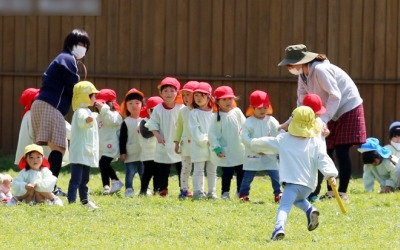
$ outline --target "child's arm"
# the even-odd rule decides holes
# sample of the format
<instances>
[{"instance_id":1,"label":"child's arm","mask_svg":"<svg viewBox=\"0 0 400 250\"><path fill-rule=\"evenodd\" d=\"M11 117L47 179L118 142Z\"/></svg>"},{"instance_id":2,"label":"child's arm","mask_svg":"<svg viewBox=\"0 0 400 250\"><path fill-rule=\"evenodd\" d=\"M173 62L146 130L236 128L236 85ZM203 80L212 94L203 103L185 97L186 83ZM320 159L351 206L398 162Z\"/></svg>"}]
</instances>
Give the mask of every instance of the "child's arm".
<instances>
[{"instance_id":1,"label":"child's arm","mask_svg":"<svg viewBox=\"0 0 400 250\"><path fill-rule=\"evenodd\" d=\"M160 134L158 130L152 130L152 132L157 139L157 142L161 144L165 145L165 141L161 134Z\"/></svg>"},{"instance_id":2,"label":"child's arm","mask_svg":"<svg viewBox=\"0 0 400 250\"><path fill-rule=\"evenodd\" d=\"M143 137L144 138L148 139L149 138L153 137L154 135L146 126L145 128L146 120L142 120L140 123L139 127L140 133Z\"/></svg>"},{"instance_id":3,"label":"child's arm","mask_svg":"<svg viewBox=\"0 0 400 250\"><path fill-rule=\"evenodd\" d=\"M222 148L219 142L219 141L221 134L220 135L221 127L221 121L219 122L216 121L216 115L214 115L211 120L210 125L208 131L208 138L210 145L211 150L215 152L217 156L221 158L225 157L225 156L222 152Z\"/></svg>"},{"instance_id":4,"label":"child's arm","mask_svg":"<svg viewBox=\"0 0 400 250\"><path fill-rule=\"evenodd\" d=\"M207 147L208 141L208 133L202 133L200 127L201 126L196 116L196 113L194 112L190 112L189 114L189 118L188 122L189 124L189 128L191 136L192 141L198 145L201 146Z\"/></svg>"},{"instance_id":5,"label":"child's arm","mask_svg":"<svg viewBox=\"0 0 400 250\"><path fill-rule=\"evenodd\" d=\"M279 153L279 142L276 137L266 137L255 138L251 140L251 149L256 152L260 153L271 154L275 154Z\"/></svg>"},{"instance_id":6,"label":"child's arm","mask_svg":"<svg viewBox=\"0 0 400 250\"><path fill-rule=\"evenodd\" d=\"M109 106L107 104L103 104L100 109L100 114L104 119L105 124L109 126L113 126L117 128L118 128L121 126L122 122L123 121L121 116L118 112L114 111L111 111Z\"/></svg>"},{"instance_id":7,"label":"child's arm","mask_svg":"<svg viewBox=\"0 0 400 250\"><path fill-rule=\"evenodd\" d=\"M119 141L120 157L121 161L123 162L126 160L127 154L126 146L128 137L128 131L127 126L124 120L121 125Z\"/></svg>"},{"instance_id":8,"label":"child's arm","mask_svg":"<svg viewBox=\"0 0 400 250\"><path fill-rule=\"evenodd\" d=\"M13 193L18 195L22 195L26 193L27 192L26 185L28 184L24 179L25 174L26 176L26 170L24 169L22 170L21 170L17 176L17 177L14 178L12 183L11 186L13 190Z\"/></svg>"},{"instance_id":9,"label":"child's arm","mask_svg":"<svg viewBox=\"0 0 400 250\"><path fill-rule=\"evenodd\" d=\"M365 164L363 167L363 178L364 188L366 192L372 192L374 189L374 182L375 178L373 173L371 170L371 169L373 166Z\"/></svg>"}]
</instances>

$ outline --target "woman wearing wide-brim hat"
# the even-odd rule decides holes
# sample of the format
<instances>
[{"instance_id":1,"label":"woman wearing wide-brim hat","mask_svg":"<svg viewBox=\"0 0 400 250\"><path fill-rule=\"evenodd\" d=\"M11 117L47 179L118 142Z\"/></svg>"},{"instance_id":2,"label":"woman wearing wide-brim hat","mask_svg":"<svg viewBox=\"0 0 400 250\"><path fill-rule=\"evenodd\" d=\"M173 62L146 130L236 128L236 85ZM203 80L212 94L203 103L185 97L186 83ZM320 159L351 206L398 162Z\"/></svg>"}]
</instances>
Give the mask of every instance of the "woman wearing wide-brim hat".
<instances>
[{"instance_id":1,"label":"woman wearing wide-brim hat","mask_svg":"<svg viewBox=\"0 0 400 250\"><path fill-rule=\"evenodd\" d=\"M286 66L290 73L298 76L297 105L302 105L303 99L306 94L311 93L319 95L327 112L319 117L327 124L330 133L326 138L328 153L333 160L334 151L336 154L340 182L338 190L344 199L349 198L346 194L352 170L349 150L351 146L365 143L366 139L366 131L364 114L363 101L355 84L348 74L340 68L330 63L326 55L315 53L308 51L306 46L302 44L288 46L285 50L285 57L277 66ZM333 192L329 191L324 197L333 197ZM320 186L319 184L315 192L319 193ZM320 176L319 183L322 182L322 176ZM329 184L327 190L331 190Z\"/></svg>"}]
</instances>

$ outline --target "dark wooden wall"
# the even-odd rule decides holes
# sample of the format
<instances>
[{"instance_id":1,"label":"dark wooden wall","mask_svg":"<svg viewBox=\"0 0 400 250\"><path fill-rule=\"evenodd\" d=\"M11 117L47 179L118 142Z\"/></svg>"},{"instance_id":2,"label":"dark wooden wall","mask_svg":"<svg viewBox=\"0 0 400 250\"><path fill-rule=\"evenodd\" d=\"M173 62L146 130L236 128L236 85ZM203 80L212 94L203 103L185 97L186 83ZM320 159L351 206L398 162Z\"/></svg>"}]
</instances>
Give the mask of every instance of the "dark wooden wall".
<instances>
[{"instance_id":1,"label":"dark wooden wall","mask_svg":"<svg viewBox=\"0 0 400 250\"><path fill-rule=\"evenodd\" d=\"M281 122L285 121L296 104L296 79L284 68L276 67L284 54L285 46L304 42L312 52L326 53L332 63L344 69L355 81L364 100L368 135L377 137L386 145L389 124L400 118L398 95L400 94L400 31L400 3L396 0L331 0L327 1L311 0L116 0L102 0L100 16L0 16L0 137L0 152L7 155L15 152L21 118L22 107L17 103L21 92L28 87L40 87L41 76L52 59L60 52L65 36L74 28L84 28L90 35L92 44L84 60L88 73L88 79L99 88L108 87L117 90L120 102L126 91L133 87L140 89L148 96L157 94L156 85L165 76L175 76L183 83L192 79L209 81L214 87L224 84L231 85L240 97L238 104L244 111L248 104L248 95L255 89L265 90L269 93L274 109L274 116ZM359 153L353 148L351 152L354 165L354 172L362 172Z\"/></svg>"}]
</instances>

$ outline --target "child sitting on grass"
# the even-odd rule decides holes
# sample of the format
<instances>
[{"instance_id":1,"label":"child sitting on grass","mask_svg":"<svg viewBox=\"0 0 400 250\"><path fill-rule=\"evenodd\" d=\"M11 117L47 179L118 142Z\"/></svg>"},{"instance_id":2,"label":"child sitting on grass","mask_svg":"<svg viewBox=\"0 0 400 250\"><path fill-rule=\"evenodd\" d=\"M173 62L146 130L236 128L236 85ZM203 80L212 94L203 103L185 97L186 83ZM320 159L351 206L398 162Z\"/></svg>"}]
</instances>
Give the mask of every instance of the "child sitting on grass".
<instances>
[{"instance_id":1,"label":"child sitting on grass","mask_svg":"<svg viewBox=\"0 0 400 250\"><path fill-rule=\"evenodd\" d=\"M330 178L333 184L336 185L336 177L338 172L333 162L322 145L322 141L319 137L320 131L320 126L316 123L314 111L310 107L304 106L300 106L293 111L292 116L293 118L288 128L288 133L279 134L275 137L264 137L252 139L251 144L253 151L269 154L274 154L279 153L280 158L279 173L280 182L284 189L276 217L275 229L272 234L271 240L282 240L285 236L284 229L292 204L305 212L307 219L307 227L310 232L319 226L319 211L306 199L315 187L317 182L317 173L319 169L326 178Z\"/></svg>"},{"instance_id":2,"label":"child sitting on grass","mask_svg":"<svg viewBox=\"0 0 400 250\"><path fill-rule=\"evenodd\" d=\"M13 180L13 178L8 174L0 174L0 201L4 203L6 203L12 198L11 189L11 184Z\"/></svg>"},{"instance_id":3,"label":"child sitting on grass","mask_svg":"<svg viewBox=\"0 0 400 250\"><path fill-rule=\"evenodd\" d=\"M358 150L362 155L362 159L364 164L363 171L363 179L365 191L370 192L374 190L374 180L379 181L381 190L380 189L380 193L386 193L393 192L398 185L396 183L398 178L396 175L396 165L398 161L397 157L392 155L390 150L379 145L379 140L371 137L366 139L366 143L362 144Z\"/></svg>"},{"instance_id":4,"label":"child sitting on grass","mask_svg":"<svg viewBox=\"0 0 400 250\"><path fill-rule=\"evenodd\" d=\"M15 206L18 202L23 201L26 203L42 203L46 200L48 200L50 205L64 206L62 200L57 196L52 193L54 186L56 183L57 179L50 170L48 161L44 158L43 149L41 146L35 144L26 145L24 152L25 152L24 156L19 163L19 167L21 170L16 178L12 181L12 188L14 196L7 203L8 206Z\"/></svg>"}]
</instances>

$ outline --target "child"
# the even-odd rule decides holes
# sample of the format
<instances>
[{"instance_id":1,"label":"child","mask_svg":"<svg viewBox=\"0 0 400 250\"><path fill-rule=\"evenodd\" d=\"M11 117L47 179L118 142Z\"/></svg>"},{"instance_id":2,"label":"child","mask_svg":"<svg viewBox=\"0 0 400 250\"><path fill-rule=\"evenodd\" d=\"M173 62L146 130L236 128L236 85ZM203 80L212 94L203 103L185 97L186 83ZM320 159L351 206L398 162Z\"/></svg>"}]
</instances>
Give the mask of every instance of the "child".
<instances>
[{"instance_id":1,"label":"child","mask_svg":"<svg viewBox=\"0 0 400 250\"><path fill-rule=\"evenodd\" d=\"M397 156L395 157L400 158L400 121L394 121L389 127L389 134L390 144L386 145L385 148L389 149L392 153L392 155Z\"/></svg>"},{"instance_id":2,"label":"child","mask_svg":"<svg viewBox=\"0 0 400 250\"><path fill-rule=\"evenodd\" d=\"M24 154L19 163L19 167L21 170L16 178L12 181L12 187L14 196L7 203L8 206L15 206L18 202L23 201L26 203L34 202L35 203L42 203L46 200L48 200L50 205L64 206L62 200L57 196L52 193L55 184L57 179L49 169L49 162L44 158L43 149L41 146L35 144L31 144L25 147Z\"/></svg>"},{"instance_id":3,"label":"child","mask_svg":"<svg viewBox=\"0 0 400 250\"><path fill-rule=\"evenodd\" d=\"M251 115L246 120L243 126L241 134L242 140L246 148L244 156L244 165L243 163L244 174L240 190L240 194L239 198L243 201L250 201L249 194L251 184L257 171L263 171L265 170L271 179L275 202L279 202L282 194L279 183L278 160L278 154L266 154L255 152L251 150L250 143L253 138L257 138L265 136L269 136L276 137L279 133L278 129L279 123L274 117L266 114L271 113L272 109L268 94L264 91L256 90L250 94L250 106L246 115Z\"/></svg>"},{"instance_id":4,"label":"child","mask_svg":"<svg viewBox=\"0 0 400 250\"><path fill-rule=\"evenodd\" d=\"M181 154L182 160L182 166L180 178L180 184L181 190L178 198L184 199L187 197L191 197L192 195L189 189L188 183L190 174L192 170L191 151L190 152L191 144L191 139L188 122L190 112L193 108L193 92L199 83L196 81L188 81L183 87L180 91L185 106L180 110L178 118L177 128L175 134L174 140L175 144L175 151L177 154Z\"/></svg>"},{"instance_id":5,"label":"child","mask_svg":"<svg viewBox=\"0 0 400 250\"><path fill-rule=\"evenodd\" d=\"M363 179L365 190L369 192L373 191L374 187L374 180L379 181L381 190L380 189L380 193L386 193L393 192L397 186L396 183L398 179L395 172L398 159L397 157L391 155L391 151L390 150L379 145L379 140L371 137L366 139L366 143L362 144L358 150L362 155L362 159L364 164L363 171Z\"/></svg>"},{"instance_id":6,"label":"child","mask_svg":"<svg viewBox=\"0 0 400 250\"><path fill-rule=\"evenodd\" d=\"M241 110L235 106L235 101L236 97L231 87L227 86L220 86L214 90L214 97L216 101L217 113L212 118L210 124L208 136L210 145L210 149L214 152L211 156L211 162L216 165L222 168L222 198L228 200L230 199L230 188L231 182L234 172L236 172L237 189L236 196L238 198L243 175L244 150L244 146L241 140L240 132L246 119Z\"/></svg>"},{"instance_id":7,"label":"child","mask_svg":"<svg viewBox=\"0 0 400 250\"><path fill-rule=\"evenodd\" d=\"M4 203L7 203L12 197L11 190L11 186L13 179L9 174L0 174L0 201Z\"/></svg>"},{"instance_id":8,"label":"child","mask_svg":"<svg viewBox=\"0 0 400 250\"><path fill-rule=\"evenodd\" d=\"M94 105L98 91L92 83L88 81L81 81L76 84L73 89L73 94L72 105L74 112L72 119L70 154L71 170L71 178L69 182L68 193L67 197L69 203L76 203L77 190L79 190L80 201L83 205L93 209L99 208L93 202L88 200L88 184L90 177L90 167L98 167L99 159L99 144L98 127L96 117L96 113L93 113L88 107Z\"/></svg>"},{"instance_id":9,"label":"child","mask_svg":"<svg viewBox=\"0 0 400 250\"><path fill-rule=\"evenodd\" d=\"M252 139L251 144L252 151L274 154L279 153L280 162L279 167L279 176L280 182L284 187L283 193L278 210L276 218L275 229L272 234L271 240L280 240L284 238L284 228L292 205L294 205L302 210L306 213L307 221L307 227L309 231L316 229L319 224L318 219L319 213L316 208L311 205L307 198L316 185L318 168L323 173L325 177L332 180L333 185L336 185L336 177L338 172L333 162L324 149L322 142L318 136L320 133L320 128L316 121L314 112L310 107L304 106L300 106L295 109L292 114L293 118L288 128L289 132L280 134L275 137L265 137Z\"/></svg>"},{"instance_id":10,"label":"child","mask_svg":"<svg viewBox=\"0 0 400 250\"><path fill-rule=\"evenodd\" d=\"M152 131L157 140L155 157L154 160L155 161L154 176L157 182L157 186L160 190L159 194L163 197L168 196L168 181L171 165L175 164L178 174L178 179L180 178L181 166L181 156L175 152L174 134L177 127L177 122L180 109L183 108L183 104L178 103L177 95L180 88L180 83L176 78L170 77L165 77L158 86L159 92L163 100L163 103L155 107L149 120L146 124L147 128Z\"/></svg>"},{"instance_id":11,"label":"child","mask_svg":"<svg viewBox=\"0 0 400 250\"><path fill-rule=\"evenodd\" d=\"M217 166L210 161L210 151L208 139L208 130L211 119L213 115L212 110L213 105L212 98L212 88L208 82L200 82L198 86L194 91L194 108L189 115L189 127L193 142L191 143L192 161L194 163L193 180L194 195L193 196L194 199L199 199L207 197L204 190L204 168L206 168L208 183L208 191L207 196L210 199L216 199L217 197L216 191L217 171Z\"/></svg>"},{"instance_id":12,"label":"child","mask_svg":"<svg viewBox=\"0 0 400 250\"><path fill-rule=\"evenodd\" d=\"M22 121L20 127L17 147L14 164L18 165L21 158L24 154L24 150L27 145L33 144L33 130L31 116L31 108L32 104L35 99L39 94L39 89L33 88L26 88L22 93L20 97L19 102L24 108L22 115ZM62 166L69 164L69 153L68 148L65 148L65 153L62 159ZM55 186L53 192L55 194L59 196L67 196L59 187ZM66 121L65 121L67 137L66 140L70 138L70 124ZM51 149L47 146L43 146L43 149L45 157L49 156ZM58 177L60 171L55 168L50 169L55 177Z\"/></svg>"},{"instance_id":13,"label":"child","mask_svg":"<svg viewBox=\"0 0 400 250\"><path fill-rule=\"evenodd\" d=\"M125 197L131 197L134 195L133 180L136 173L139 174L140 179L142 179L143 171L143 165L140 158L141 152L141 139L139 129L139 125L142 119L140 117L140 113L143 106L143 102L144 94L135 88L131 88L126 94L124 100L121 105L121 115L125 118L121 125L120 138L119 136L120 158L125 164L126 169L125 184Z\"/></svg>"},{"instance_id":14,"label":"child","mask_svg":"<svg viewBox=\"0 0 400 250\"><path fill-rule=\"evenodd\" d=\"M123 187L123 183L118 178L115 171L111 166L111 162L119 157L119 134L122 121L121 115L119 114L120 108L116 100L116 94L114 90L110 89L101 89L96 98L95 107L100 115L97 116L97 120L99 135L99 152L100 158L99 165L103 187L103 195L112 194L119 191ZM110 178L112 185L110 189Z\"/></svg>"},{"instance_id":15,"label":"child","mask_svg":"<svg viewBox=\"0 0 400 250\"><path fill-rule=\"evenodd\" d=\"M142 142L141 147L141 156L140 158L144 166L143 177L142 175L141 185L140 196L145 196L149 194L147 192L150 180L153 178L153 190L155 193L159 191L159 189L157 186L157 182L155 179L154 172L155 164L154 159L157 141L152 132L148 130L145 126L150 117L153 110L157 105L163 102L162 98L158 96L153 96L147 99L145 110L142 110L143 114L147 114L140 123L140 135L143 137L141 141Z\"/></svg>"}]
</instances>

